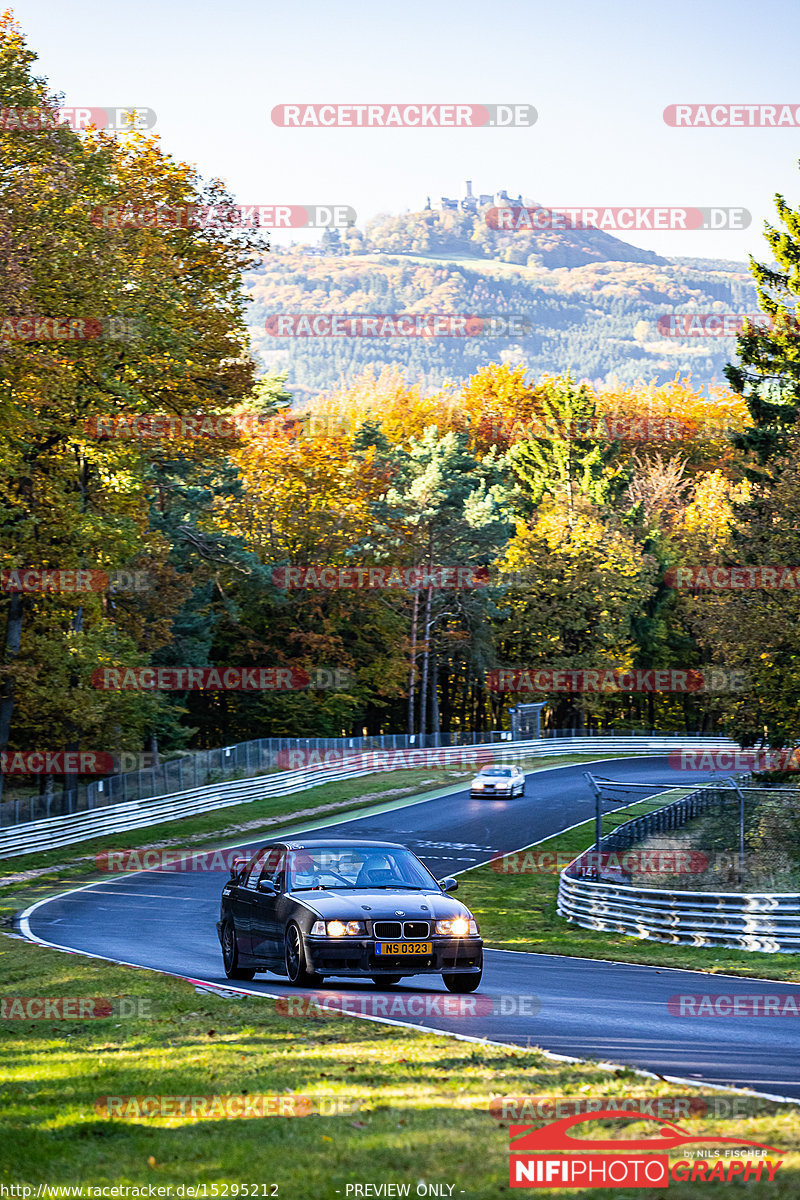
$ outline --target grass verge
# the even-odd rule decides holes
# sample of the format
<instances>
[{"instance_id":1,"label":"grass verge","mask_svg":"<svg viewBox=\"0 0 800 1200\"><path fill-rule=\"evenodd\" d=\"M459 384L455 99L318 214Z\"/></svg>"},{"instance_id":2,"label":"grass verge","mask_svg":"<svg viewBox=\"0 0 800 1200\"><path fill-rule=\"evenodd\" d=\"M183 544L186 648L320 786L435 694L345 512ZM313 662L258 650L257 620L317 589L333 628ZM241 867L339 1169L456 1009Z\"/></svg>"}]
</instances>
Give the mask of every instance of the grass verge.
<instances>
[{"instance_id":1,"label":"grass verge","mask_svg":"<svg viewBox=\"0 0 800 1200\"><path fill-rule=\"evenodd\" d=\"M629 1070L552 1061L536 1049L536 1017L531 1018L531 1048L492 1047L323 1013L285 1017L269 999L225 997L146 970L126 968L0 936L0 1001L21 997L96 997L125 1003L137 1016L35 1021L0 1018L0 1184L83 1188L122 1185L176 1198L180 1185L203 1189L194 1196L215 1197L276 1194L283 1200L346 1200L356 1185L408 1187L408 1195L438 1194L480 1200L508 1190L508 1121L492 1114L499 1097L537 1097L543 1103L523 1109L518 1120L540 1124L564 1113L545 1104L562 1100L656 1103L698 1137L734 1135L785 1149L774 1183L758 1182L751 1195L790 1200L800 1189L800 1116L799 1109L736 1096L733 1120L696 1108L699 1090L644 1078ZM172 1116L146 1116L152 1105L122 1102L121 1097L238 1097L253 1104L255 1095L301 1099L310 1116L201 1120L172 1100ZM52 874L8 882L0 894L0 917L5 919L83 864L67 864L62 850L59 863L37 864ZM256 804L218 813L216 826L199 817L144 833L202 841L237 835L231 819L255 817ZM512 919L528 899L521 890L494 899L509 906L492 930L489 913L480 913L494 944L552 950L552 945L526 944L531 931ZM557 877L510 877L481 868L462 877L467 900L480 910L480 886L557 884ZM320 787L319 805L334 803L331 788L352 787L347 804L375 804L363 794L396 780L371 778ZM653 1123L606 1122L594 1127L595 1137L651 1136ZM669 1195L684 1200L715 1191L715 1184L672 1181ZM81 845L91 871L96 850L123 843L118 837ZM286 810L269 812L290 821L299 797L285 797ZM579 1193L601 1200L621 1196L618 1188ZM418 789L420 780L403 771L403 784ZM541 1196L564 1195L561 1189L540 1188ZM126 844L142 842L142 830ZM15 859L12 869L32 864Z\"/></svg>"},{"instance_id":2,"label":"grass verge","mask_svg":"<svg viewBox=\"0 0 800 1200\"><path fill-rule=\"evenodd\" d=\"M700 1091L597 1065L554 1062L536 1050L482 1045L323 1013L296 1018L282 1015L268 998L226 998L148 971L122 968L0 936L0 997L127 997L147 1002L149 1015L78 1020L0 1020L0 1183L83 1187L145 1187L206 1186L205 1196L236 1196L242 1185L258 1185L258 1195L270 1195L273 1183L281 1200L337 1200L356 1184L408 1186L413 1197L421 1181L453 1188L440 1194L479 1200L508 1191L508 1121L493 1115L489 1106L501 1096L651 1102L679 1096L684 1107ZM697 1136L734 1135L782 1148L783 1165L771 1184L760 1182L751 1194L789 1200L800 1187L800 1115L797 1108L737 1096L740 1116L727 1120L698 1113L677 1122ZM147 1116L143 1099L137 1106L121 1097L236 1097L253 1102L256 1095L302 1098L313 1113L300 1118L198 1119L172 1101L172 1116ZM650 1136L653 1122L595 1124L595 1136ZM670 1196L686 1200L714 1191L713 1184L670 1183ZM591 1189L595 1200L621 1196L618 1189ZM103 1096L119 1099L115 1106L96 1106ZM537 1194L562 1195L563 1191L541 1188ZM531 1018L531 1042L536 1043L536 1022Z\"/></svg>"}]
</instances>

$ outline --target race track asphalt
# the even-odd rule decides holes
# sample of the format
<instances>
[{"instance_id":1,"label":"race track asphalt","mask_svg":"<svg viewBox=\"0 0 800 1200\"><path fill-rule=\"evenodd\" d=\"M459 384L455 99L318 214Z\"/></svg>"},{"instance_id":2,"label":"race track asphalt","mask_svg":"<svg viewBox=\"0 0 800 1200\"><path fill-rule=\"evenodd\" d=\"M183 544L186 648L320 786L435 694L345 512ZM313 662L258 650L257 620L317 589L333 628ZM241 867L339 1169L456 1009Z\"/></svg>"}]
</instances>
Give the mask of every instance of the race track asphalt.
<instances>
[{"instance_id":1,"label":"race track asphalt","mask_svg":"<svg viewBox=\"0 0 800 1200\"><path fill-rule=\"evenodd\" d=\"M800 985L558 956L486 950L483 983L472 996L452 997L437 978L418 977L382 992L359 980L324 989L328 1004L365 1017L501 1043L539 1047L556 1054L625 1064L700 1084L746 1088L765 1094L800 1101L800 1023L797 1018L770 1016L678 1016L667 1001L679 995L793 995L800 1012ZM225 979L215 927L225 872L154 870L105 880L38 903L21 916L20 927L25 935L49 945L176 974L202 984L232 988L267 997L297 997L297 991L272 974L234 985ZM395 840L412 848L438 878L460 873L497 855L524 848L594 816L594 799L583 772L648 784L648 788L629 792L627 802L672 786L707 779L705 772L673 772L665 758L641 757L539 770L527 776L527 796L513 800L471 799L467 790L327 823L326 836ZM242 843L243 853L261 842Z\"/></svg>"}]
</instances>

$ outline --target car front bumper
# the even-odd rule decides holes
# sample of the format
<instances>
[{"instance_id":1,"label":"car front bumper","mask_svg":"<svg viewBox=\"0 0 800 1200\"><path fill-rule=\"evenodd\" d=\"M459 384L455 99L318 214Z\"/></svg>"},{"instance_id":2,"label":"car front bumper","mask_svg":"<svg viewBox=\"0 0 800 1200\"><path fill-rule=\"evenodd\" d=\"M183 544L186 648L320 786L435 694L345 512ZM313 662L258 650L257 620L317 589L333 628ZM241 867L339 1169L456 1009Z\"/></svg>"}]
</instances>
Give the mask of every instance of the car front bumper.
<instances>
[{"instance_id":1,"label":"car front bumper","mask_svg":"<svg viewBox=\"0 0 800 1200\"><path fill-rule=\"evenodd\" d=\"M431 938L432 954L404 955L395 958L375 954L375 939L355 937L332 938L305 936L305 947L308 969L316 973L354 976L436 974L446 972L475 974L481 971L483 943L481 937L449 938Z\"/></svg>"}]
</instances>

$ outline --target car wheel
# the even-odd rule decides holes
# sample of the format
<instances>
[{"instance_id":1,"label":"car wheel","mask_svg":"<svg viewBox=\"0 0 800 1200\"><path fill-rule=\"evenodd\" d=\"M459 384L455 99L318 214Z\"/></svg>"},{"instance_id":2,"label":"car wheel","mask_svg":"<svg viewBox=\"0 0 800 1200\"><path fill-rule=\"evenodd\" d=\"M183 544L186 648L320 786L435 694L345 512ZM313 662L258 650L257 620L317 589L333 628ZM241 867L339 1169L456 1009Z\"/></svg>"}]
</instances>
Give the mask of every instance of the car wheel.
<instances>
[{"instance_id":1,"label":"car wheel","mask_svg":"<svg viewBox=\"0 0 800 1200\"><path fill-rule=\"evenodd\" d=\"M296 986L319 986L322 982L321 976L308 970L302 936L297 925L292 922L287 928L285 936L285 961L286 971L289 981Z\"/></svg>"},{"instance_id":2,"label":"car wheel","mask_svg":"<svg viewBox=\"0 0 800 1200\"><path fill-rule=\"evenodd\" d=\"M477 989L481 982L482 978L482 971L476 974L443 973L442 978L448 991L455 993L468 993Z\"/></svg>"},{"instance_id":3,"label":"car wheel","mask_svg":"<svg viewBox=\"0 0 800 1200\"><path fill-rule=\"evenodd\" d=\"M252 980L256 972L254 968L243 968L238 965L238 947L234 924L228 920L223 928L222 941L222 949L224 968L226 977L230 979L247 980Z\"/></svg>"},{"instance_id":4,"label":"car wheel","mask_svg":"<svg viewBox=\"0 0 800 1200\"><path fill-rule=\"evenodd\" d=\"M523 783L519 794L521 798L522 797L525 797L526 793L526 786L524 782Z\"/></svg>"},{"instance_id":5,"label":"car wheel","mask_svg":"<svg viewBox=\"0 0 800 1200\"><path fill-rule=\"evenodd\" d=\"M398 975L387 975L385 976L372 976L372 980L376 987L389 986L393 986L400 982L402 976Z\"/></svg>"}]
</instances>

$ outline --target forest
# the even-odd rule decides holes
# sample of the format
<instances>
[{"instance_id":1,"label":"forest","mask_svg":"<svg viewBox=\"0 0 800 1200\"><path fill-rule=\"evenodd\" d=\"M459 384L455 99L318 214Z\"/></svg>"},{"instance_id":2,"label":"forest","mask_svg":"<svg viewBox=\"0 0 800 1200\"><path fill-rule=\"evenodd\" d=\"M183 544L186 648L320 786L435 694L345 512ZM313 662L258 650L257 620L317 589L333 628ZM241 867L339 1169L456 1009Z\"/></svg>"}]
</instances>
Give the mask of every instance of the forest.
<instances>
[{"instance_id":1,"label":"forest","mask_svg":"<svg viewBox=\"0 0 800 1200\"><path fill-rule=\"evenodd\" d=\"M246 294L252 302L246 315L252 347L266 371L287 373L293 395L304 402L371 367L400 366L407 380L433 389L452 379L463 379L494 362L523 364L536 375L569 373L598 387L647 382L668 383L679 375L706 389L724 380L724 368L736 345L733 336L681 336L680 319L691 314L751 314L757 309L755 287L746 265L721 260L665 259L600 230L587 228L506 232L488 227L484 213L426 211L377 217L360 228L325 231L321 246L276 246L245 273ZM425 338L327 337L277 337L272 332L278 313L418 313L422 310L517 319L516 328L489 336Z\"/></svg>"}]
</instances>

